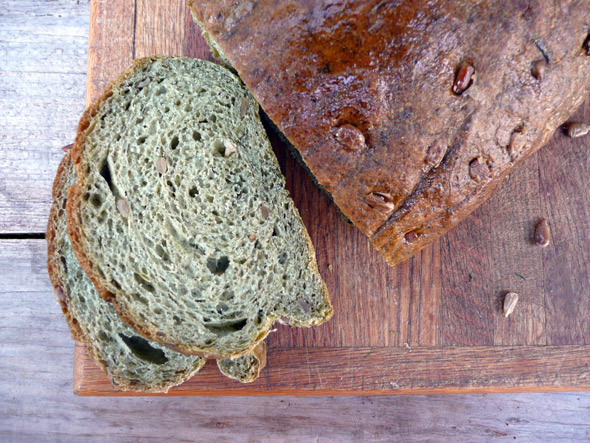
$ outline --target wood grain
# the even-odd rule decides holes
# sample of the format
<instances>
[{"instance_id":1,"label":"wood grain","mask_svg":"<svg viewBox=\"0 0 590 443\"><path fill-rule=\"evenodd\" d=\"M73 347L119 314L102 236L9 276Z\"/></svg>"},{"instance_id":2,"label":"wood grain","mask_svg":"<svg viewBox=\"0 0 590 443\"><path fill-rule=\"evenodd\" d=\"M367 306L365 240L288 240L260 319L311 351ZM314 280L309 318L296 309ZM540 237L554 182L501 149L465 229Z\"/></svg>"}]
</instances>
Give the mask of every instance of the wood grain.
<instances>
[{"instance_id":1,"label":"wood grain","mask_svg":"<svg viewBox=\"0 0 590 443\"><path fill-rule=\"evenodd\" d=\"M580 154L581 141L566 140L558 133L544 152L554 156L546 161L535 155L513 174L490 201L442 239L395 268L388 267L363 236L341 217L329 198L319 190L271 128L267 128L288 187L316 248L319 267L333 297L335 316L329 323L312 329L292 329L281 325L269 338L269 363L258 382L241 386L225 380L208 367L189 382L171 392L175 395L271 395L378 394L434 392L488 392L540 390L589 389L587 338L590 334L587 316L590 290L580 285L588 275L590 221L586 208L590 198L583 175L588 167L587 150ZM93 3L91 16L88 97L95 97L107 79L117 77L131 58L159 54L202 56L211 58L183 0L164 2L119 0ZM75 391L81 395L118 395L87 356L82 345L75 352ZM544 250L533 245L529 239L540 214L559 221L555 248ZM514 314L507 319L502 316L502 299L507 291L518 291L522 298ZM568 150L569 163L586 162L572 175L559 168L561 150ZM549 203L539 191L545 188L556 194ZM557 258L556 247L564 248L569 255ZM559 264L559 271L546 272L551 263ZM560 204L568 202L576 207L571 211ZM570 193L573 188L579 201L573 202ZM577 238L582 240L582 247L574 247ZM104 62L118 56L116 64ZM548 299L546 287L551 287L552 296ZM571 282L566 272L575 274ZM567 243L559 240L570 235Z\"/></svg>"},{"instance_id":2,"label":"wood grain","mask_svg":"<svg viewBox=\"0 0 590 443\"><path fill-rule=\"evenodd\" d=\"M0 233L14 233L45 232L50 205L53 177L63 154L60 148L72 142L79 118L84 109L84 100L86 73L86 47L89 22L88 11L88 1L80 2L61 0L52 1L50 9L45 2L36 1L0 0L0 129L3 144L0 150L0 163L3 172L0 176Z\"/></svg>"},{"instance_id":3,"label":"wood grain","mask_svg":"<svg viewBox=\"0 0 590 443\"><path fill-rule=\"evenodd\" d=\"M212 361L195 377L170 391L167 395L362 395L462 393L483 393L548 391L590 390L590 346L487 346L439 348L435 347L355 347L337 348L273 348L268 350L272 359L263 376L251 384L230 383L216 370L216 366ZM109 382L97 366L86 358L86 349L81 343L76 346L74 393L91 396L112 395L132 396L145 394L114 392Z\"/></svg>"},{"instance_id":4,"label":"wood grain","mask_svg":"<svg viewBox=\"0 0 590 443\"><path fill-rule=\"evenodd\" d=\"M588 197L590 188L590 151L588 147L588 139L578 140L569 139L560 133L555 136L552 144L539 153L539 173L541 178L539 215L548 219L551 227L552 243L542 251L544 301L546 313L546 331L548 344L590 343L590 299L589 295L590 267L590 202ZM588 120L589 107L587 101L585 105L571 120Z\"/></svg>"},{"instance_id":5,"label":"wood grain","mask_svg":"<svg viewBox=\"0 0 590 443\"><path fill-rule=\"evenodd\" d=\"M86 99L87 106L95 101L106 86L108 82L117 78L129 67L134 57L135 19L136 9L135 0L112 1L108 0L94 0L91 2L90 15L88 54L88 65Z\"/></svg>"}]
</instances>

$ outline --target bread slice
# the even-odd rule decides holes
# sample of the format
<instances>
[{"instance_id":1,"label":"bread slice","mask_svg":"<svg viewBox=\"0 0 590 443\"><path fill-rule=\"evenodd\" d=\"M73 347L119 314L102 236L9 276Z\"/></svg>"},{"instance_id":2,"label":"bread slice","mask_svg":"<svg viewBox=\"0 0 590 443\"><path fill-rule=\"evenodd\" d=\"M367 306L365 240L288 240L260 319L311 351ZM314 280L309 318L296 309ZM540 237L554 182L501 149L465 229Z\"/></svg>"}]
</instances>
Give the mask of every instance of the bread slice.
<instances>
[{"instance_id":1,"label":"bread slice","mask_svg":"<svg viewBox=\"0 0 590 443\"><path fill-rule=\"evenodd\" d=\"M333 315L328 293L318 271L310 239L284 185L284 181L259 118L257 104L237 77L225 68L205 61L178 57L152 57L136 61L128 72L105 90L97 103L82 116L72 154L79 181L70 189L67 208L70 239L81 265L104 298L113 302L121 318L145 336L184 353L201 355L210 358L227 358L246 354L264 339L276 319L298 327L321 324Z\"/></svg>"},{"instance_id":2,"label":"bread slice","mask_svg":"<svg viewBox=\"0 0 590 443\"><path fill-rule=\"evenodd\" d=\"M74 339L86 342L89 354L105 372L112 383L120 389L147 392L164 392L194 375L205 363L206 359L196 356L189 356L176 352L144 338L120 320L111 304L102 299L80 266L71 247L67 232L65 207L67 186L73 185L76 180L75 171L68 152L61 163L55 179L53 191L53 203L47 231L49 273L56 295L68 322Z\"/></svg>"},{"instance_id":3,"label":"bread slice","mask_svg":"<svg viewBox=\"0 0 590 443\"><path fill-rule=\"evenodd\" d=\"M102 299L80 266L72 250L67 231L65 210L67 187L76 183L75 170L68 152L59 166L53 189L53 201L47 232L49 273L59 303L69 324L73 339L86 343L90 355L105 372L114 385L120 389L148 392L164 392L194 375L205 364L205 359L197 356L189 356L173 351L154 342L144 339L134 330L121 321L111 304ZM217 360L221 372L228 377L243 382L250 382L256 379L266 364L266 345L263 341L251 353L235 359Z\"/></svg>"},{"instance_id":4,"label":"bread slice","mask_svg":"<svg viewBox=\"0 0 590 443\"><path fill-rule=\"evenodd\" d=\"M217 55L237 71L267 114L300 153L306 165L347 218L361 230L391 265L401 262L453 227L489 197L513 168L542 146L565 119L582 103L590 90L590 8L587 1L563 0L558 2L437 0L431 2L364 0L348 0L345 7L324 2L300 2L296 8L291 0L265 0L237 3L232 0L189 1L194 16Z\"/></svg>"},{"instance_id":5,"label":"bread slice","mask_svg":"<svg viewBox=\"0 0 590 443\"><path fill-rule=\"evenodd\" d=\"M252 382L258 378L260 373L266 364L266 342L262 341L254 348L252 352L243 356L232 359L221 359L217 360L218 367L221 373L226 376L242 383L248 383Z\"/></svg>"}]
</instances>

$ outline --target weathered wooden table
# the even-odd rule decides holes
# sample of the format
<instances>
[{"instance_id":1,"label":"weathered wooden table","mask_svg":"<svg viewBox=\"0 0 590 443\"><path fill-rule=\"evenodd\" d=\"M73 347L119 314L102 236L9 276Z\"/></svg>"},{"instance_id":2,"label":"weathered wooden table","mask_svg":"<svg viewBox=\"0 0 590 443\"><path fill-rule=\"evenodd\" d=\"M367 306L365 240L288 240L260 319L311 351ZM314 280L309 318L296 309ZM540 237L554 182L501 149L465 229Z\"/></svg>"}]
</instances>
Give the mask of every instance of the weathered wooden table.
<instances>
[{"instance_id":1,"label":"weathered wooden table","mask_svg":"<svg viewBox=\"0 0 590 443\"><path fill-rule=\"evenodd\" d=\"M73 345L47 279L44 233L52 179L62 154L59 148L70 142L84 105L90 3L71 0L0 0L0 167L0 306L0 440L22 441L132 439L140 437L188 439L238 438L245 440L328 440L452 439L456 441L488 440L495 437L549 440L590 440L590 394L582 393L469 395L316 397L126 398L80 398L72 394ZM381 338L383 347L407 343L417 355L428 350L424 343L437 340L461 348L474 343L482 347L500 345L510 350L510 355L497 354L497 360L519 361L518 353L539 345L548 357L546 372L542 360L533 362L540 386L559 389L563 386L587 386L589 373L579 367L588 339L588 263L580 258L588 247L587 181L590 159L584 144L565 140L534 157L501 188L500 193L439 244L430 261L455 260L454 272L437 282L448 289L440 303L444 306L453 298L454 312L439 308L437 335L417 335L419 329L395 324L394 338ZM391 300L401 302L400 313L417 319L429 300L419 283L430 281L423 257L396 271L400 289L406 286L406 294L392 290ZM526 245L525 226L538 215L539 210L548 211L557 224L556 255L535 255ZM500 291L508 285L526 295L515 322L502 323L495 305ZM529 390L536 388L529 368L522 368L523 377L519 379L515 365L506 365L506 377ZM150 22L138 27L146 32L135 36L147 48L158 22ZM130 25L135 29L135 22L151 1L131 2ZM347 301L341 290L337 294L341 311L354 302L371 306L378 301L371 298ZM495 257L489 257L481 238L504 245ZM367 342L366 360L378 358L384 350ZM297 202L309 226L315 209ZM125 65L118 56L100 62L121 70ZM542 274L545 291L542 297L534 293ZM368 248L359 253L372 257L379 270L383 266ZM104 37L116 44L121 35L112 32ZM557 265L556 272L539 274L539 269ZM502 231L492 222L499 218L506 223ZM465 381L472 380L471 368L464 368ZM357 236L354 230L342 227L345 236ZM502 371L493 380L502 387ZM471 292L460 291L469 283L474 286ZM96 1L93 10L110 2ZM487 331L490 320L494 325L492 336ZM502 232L510 232L514 238L504 239ZM348 333L364 331L358 325ZM480 296L485 291L492 293L488 299ZM326 201L322 210L332 211ZM91 57L101 56L90 48ZM412 299L423 304L410 305ZM555 320L573 318L573 322Z\"/></svg>"}]
</instances>

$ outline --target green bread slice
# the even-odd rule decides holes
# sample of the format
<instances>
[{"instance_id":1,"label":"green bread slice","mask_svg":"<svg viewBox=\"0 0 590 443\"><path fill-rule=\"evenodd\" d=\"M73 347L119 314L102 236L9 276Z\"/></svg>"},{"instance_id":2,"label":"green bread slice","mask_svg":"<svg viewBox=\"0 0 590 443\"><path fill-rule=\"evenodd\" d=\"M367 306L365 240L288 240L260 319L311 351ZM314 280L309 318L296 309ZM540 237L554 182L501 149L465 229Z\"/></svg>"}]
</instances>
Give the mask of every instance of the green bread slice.
<instances>
[{"instance_id":1,"label":"green bread slice","mask_svg":"<svg viewBox=\"0 0 590 443\"><path fill-rule=\"evenodd\" d=\"M230 358L217 360L218 367L221 373L226 376L242 383L249 383L257 379L261 371L266 366L266 342L262 341L248 354L232 359Z\"/></svg>"},{"instance_id":2,"label":"green bread slice","mask_svg":"<svg viewBox=\"0 0 590 443\"><path fill-rule=\"evenodd\" d=\"M112 301L120 317L144 336L184 353L210 358L228 358L246 354L265 338L275 320L306 327L322 323L333 315L328 293L319 273L310 239L288 192L258 114L258 106L240 80L227 69L205 61L178 57L153 57L137 61L126 74L111 85L81 119L72 155L78 176L77 184L70 189L67 210L70 239L80 263L103 297Z\"/></svg>"},{"instance_id":3,"label":"green bread slice","mask_svg":"<svg viewBox=\"0 0 590 443\"><path fill-rule=\"evenodd\" d=\"M144 338L120 320L113 306L100 296L80 266L72 250L67 231L65 210L67 187L76 183L75 170L68 152L60 164L55 180L53 192L53 203L47 231L49 273L59 303L66 317L74 339L86 343L89 354L103 370L114 385L120 389L144 392L163 392L193 376L204 364L206 360L200 357L181 354ZM262 347L251 354L232 360L217 360L220 371L229 377L244 382L254 381L264 365L266 349Z\"/></svg>"}]
</instances>

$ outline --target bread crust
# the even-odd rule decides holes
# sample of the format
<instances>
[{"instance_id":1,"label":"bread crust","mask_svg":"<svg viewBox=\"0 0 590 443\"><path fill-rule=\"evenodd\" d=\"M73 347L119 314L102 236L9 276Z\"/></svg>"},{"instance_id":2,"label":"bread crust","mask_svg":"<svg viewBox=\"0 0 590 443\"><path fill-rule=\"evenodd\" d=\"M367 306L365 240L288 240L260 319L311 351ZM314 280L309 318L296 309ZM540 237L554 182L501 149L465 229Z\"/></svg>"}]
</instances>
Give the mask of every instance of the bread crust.
<instances>
[{"instance_id":1,"label":"bread crust","mask_svg":"<svg viewBox=\"0 0 590 443\"><path fill-rule=\"evenodd\" d=\"M251 376L245 379L241 380L242 383L249 383L255 381L259 377L260 373L264 368L266 366L267 346L265 341L263 341L253 348L252 353L253 357L258 361L258 366L256 371L251 374Z\"/></svg>"},{"instance_id":2,"label":"bread crust","mask_svg":"<svg viewBox=\"0 0 590 443\"><path fill-rule=\"evenodd\" d=\"M66 319L71 332L72 338L76 341L84 341L83 334L78 322L71 312L68 305L69 299L64 293L62 280L59 274L58 268L55 262L57 258L55 242L58 214L60 210L66 209L59 207L58 199L61 193L65 192L65 172L71 160L70 152L66 152L66 154L60 163L57 171L52 190L52 195L53 201L50 212L46 234L46 238L48 250L48 273L56 295L56 299L62 310Z\"/></svg>"},{"instance_id":3,"label":"bread crust","mask_svg":"<svg viewBox=\"0 0 590 443\"><path fill-rule=\"evenodd\" d=\"M590 60L583 47L589 35L590 9L586 2L571 0L557 2L493 0L479 2L440 0L429 2L384 2L377 0L295 2L291 0L244 2L237 8L231 0L189 2L195 18L209 33L269 116L301 154L307 166L341 210L366 235L391 265L401 262L443 234L483 203L514 167L540 148L567 117L580 105L590 89ZM462 66L470 66L475 71L464 93L453 86ZM475 179L469 166L479 158L486 168ZM532 67L544 64L542 75Z\"/></svg>"},{"instance_id":4,"label":"bread crust","mask_svg":"<svg viewBox=\"0 0 590 443\"><path fill-rule=\"evenodd\" d=\"M86 177L81 161L85 147L86 132L103 103L112 95L114 89L118 87L131 75L137 70L164 56L153 56L134 61L133 65L119 78L108 85L95 103L87 108L78 125L76 140L72 149L72 160L76 168L78 180L75 186L70 187L68 191L67 213L68 231L74 252L80 264L102 297L113 304L120 318L143 336L166 346L175 351L191 355L197 355L209 359L215 359L234 358L251 353L264 340L271 330L273 323L277 320L276 316L269 315L261 326L261 332L251 346L238 352L227 354L219 353L208 348L201 348L172 342L155 328L138 324L117 299L115 294L111 292L105 283L104 278L92 262L89 251L85 250L84 232L81 226L80 208L82 203L83 184ZM305 238L310 247L310 258L314 270L319 273L312 244L307 231L304 232ZM325 298L328 299L328 292L324 282L322 281ZM329 319L333 312L330 304L330 309L326 314L325 320ZM273 153L274 160L278 167L278 163Z\"/></svg>"},{"instance_id":5,"label":"bread crust","mask_svg":"<svg viewBox=\"0 0 590 443\"><path fill-rule=\"evenodd\" d=\"M255 371L249 374L249 376L244 378L237 378L223 371L221 364L219 367L221 373L229 378L234 379L242 383L250 383L254 381L259 377L260 373L266 365L267 350L267 346L265 341L263 341L254 347L250 355L256 360L255 366ZM218 364L221 362L218 360Z\"/></svg>"}]
</instances>

